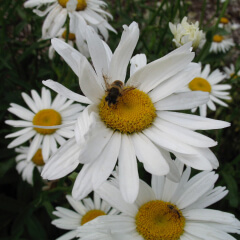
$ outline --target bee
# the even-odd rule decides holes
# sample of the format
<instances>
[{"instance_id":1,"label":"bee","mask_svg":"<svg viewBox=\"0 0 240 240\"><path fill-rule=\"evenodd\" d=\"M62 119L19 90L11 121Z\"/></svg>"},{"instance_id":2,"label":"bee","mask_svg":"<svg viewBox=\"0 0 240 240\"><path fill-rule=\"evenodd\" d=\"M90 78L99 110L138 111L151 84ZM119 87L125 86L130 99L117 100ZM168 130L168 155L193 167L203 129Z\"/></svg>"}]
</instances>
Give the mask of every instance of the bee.
<instances>
[{"instance_id":1,"label":"bee","mask_svg":"<svg viewBox=\"0 0 240 240\"><path fill-rule=\"evenodd\" d=\"M112 84L109 84L107 81L107 77L103 75L103 76L105 83L106 87L106 91L107 95L106 94L105 100L108 104L109 108L111 105L115 105L118 102L119 98L123 96L125 93L134 89L135 89L134 87L130 87L124 88L124 83L119 80L115 80Z\"/></svg>"},{"instance_id":2,"label":"bee","mask_svg":"<svg viewBox=\"0 0 240 240\"><path fill-rule=\"evenodd\" d=\"M181 216L179 212L175 207L175 206L169 204L169 205L166 206L172 211L172 212L177 214L179 219L180 217L181 219Z\"/></svg>"}]
</instances>

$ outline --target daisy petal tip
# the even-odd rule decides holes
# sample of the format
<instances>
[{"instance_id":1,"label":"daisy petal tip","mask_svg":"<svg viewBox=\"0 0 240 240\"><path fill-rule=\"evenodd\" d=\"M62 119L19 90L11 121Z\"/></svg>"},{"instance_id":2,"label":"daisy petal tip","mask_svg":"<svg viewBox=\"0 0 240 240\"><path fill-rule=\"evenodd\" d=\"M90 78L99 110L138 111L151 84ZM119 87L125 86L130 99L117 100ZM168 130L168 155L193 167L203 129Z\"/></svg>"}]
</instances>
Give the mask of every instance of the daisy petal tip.
<instances>
[{"instance_id":1,"label":"daisy petal tip","mask_svg":"<svg viewBox=\"0 0 240 240\"><path fill-rule=\"evenodd\" d=\"M130 204L133 204L135 202L136 198L137 197L123 196L124 201Z\"/></svg>"},{"instance_id":2,"label":"daisy petal tip","mask_svg":"<svg viewBox=\"0 0 240 240\"><path fill-rule=\"evenodd\" d=\"M51 43L52 45L55 50L59 49L60 50L67 49L65 48L70 47L70 45L69 45L63 41L59 39L55 38L53 38L52 40L51 38Z\"/></svg>"},{"instance_id":3,"label":"daisy petal tip","mask_svg":"<svg viewBox=\"0 0 240 240\"><path fill-rule=\"evenodd\" d=\"M52 44L54 44L60 41L60 40L56 38L52 38L51 41Z\"/></svg>"},{"instance_id":4,"label":"daisy petal tip","mask_svg":"<svg viewBox=\"0 0 240 240\"><path fill-rule=\"evenodd\" d=\"M84 198L86 196L84 196L77 191L73 188L72 192L72 196L74 200L80 200Z\"/></svg>"},{"instance_id":5,"label":"daisy petal tip","mask_svg":"<svg viewBox=\"0 0 240 240\"><path fill-rule=\"evenodd\" d=\"M225 123L225 126L222 128L229 127L231 126L231 123L229 122L222 121Z\"/></svg>"},{"instance_id":6,"label":"daisy petal tip","mask_svg":"<svg viewBox=\"0 0 240 240\"><path fill-rule=\"evenodd\" d=\"M12 148L11 143L6 147L9 149L11 149ZM6 138L6 137L5 136L5 138Z\"/></svg>"}]
</instances>

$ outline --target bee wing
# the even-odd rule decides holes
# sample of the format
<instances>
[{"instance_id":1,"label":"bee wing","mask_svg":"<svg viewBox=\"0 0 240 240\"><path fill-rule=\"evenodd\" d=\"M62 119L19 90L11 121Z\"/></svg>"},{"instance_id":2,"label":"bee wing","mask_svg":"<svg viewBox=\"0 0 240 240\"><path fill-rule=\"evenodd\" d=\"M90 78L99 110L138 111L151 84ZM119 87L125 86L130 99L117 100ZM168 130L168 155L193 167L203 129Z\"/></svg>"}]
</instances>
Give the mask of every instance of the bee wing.
<instances>
[{"instance_id":1,"label":"bee wing","mask_svg":"<svg viewBox=\"0 0 240 240\"><path fill-rule=\"evenodd\" d=\"M122 94L124 94L135 89L135 87L128 87L124 89L123 88Z\"/></svg>"},{"instance_id":2,"label":"bee wing","mask_svg":"<svg viewBox=\"0 0 240 240\"><path fill-rule=\"evenodd\" d=\"M111 86L108 81L109 81L109 79L107 75L103 74L102 74L104 81L105 85L104 89L105 87L105 91L108 91L109 90Z\"/></svg>"}]
</instances>

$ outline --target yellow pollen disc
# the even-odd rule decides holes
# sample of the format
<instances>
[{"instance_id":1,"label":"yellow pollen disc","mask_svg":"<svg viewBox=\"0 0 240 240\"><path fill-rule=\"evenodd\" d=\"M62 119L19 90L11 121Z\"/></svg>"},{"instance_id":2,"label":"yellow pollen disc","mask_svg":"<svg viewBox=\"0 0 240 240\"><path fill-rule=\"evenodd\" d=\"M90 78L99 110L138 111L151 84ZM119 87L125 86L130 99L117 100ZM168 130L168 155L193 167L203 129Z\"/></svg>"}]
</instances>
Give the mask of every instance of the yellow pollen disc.
<instances>
[{"instance_id":1,"label":"yellow pollen disc","mask_svg":"<svg viewBox=\"0 0 240 240\"><path fill-rule=\"evenodd\" d=\"M210 94L211 90L211 86L207 80L206 79L199 77L197 77L193 79L189 84L189 88L193 91L200 91L209 92Z\"/></svg>"},{"instance_id":2,"label":"yellow pollen disc","mask_svg":"<svg viewBox=\"0 0 240 240\"><path fill-rule=\"evenodd\" d=\"M230 74L230 77L234 79L238 78L238 77L235 73L231 73L233 74Z\"/></svg>"},{"instance_id":3,"label":"yellow pollen disc","mask_svg":"<svg viewBox=\"0 0 240 240\"><path fill-rule=\"evenodd\" d=\"M146 240L179 240L184 231L185 222L185 218L183 216L181 211L174 205L168 202L164 202L160 200L155 200L146 203L140 207L138 212L135 218L136 229L141 236Z\"/></svg>"},{"instance_id":4,"label":"yellow pollen disc","mask_svg":"<svg viewBox=\"0 0 240 240\"><path fill-rule=\"evenodd\" d=\"M221 42L223 41L223 36L219 35L214 35L213 37L213 41L216 42L220 43Z\"/></svg>"},{"instance_id":5,"label":"yellow pollen disc","mask_svg":"<svg viewBox=\"0 0 240 240\"><path fill-rule=\"evenodd\" d=\"M51 126L60 125L62 120L61 117L61 115L56 111L52 109L43 109L45 110L40 110L34 117L32 123L33 121L33 125L44 126ZM57 130L55 129L50 129L34 128L37 132L44 135L52 134Z\"/></svg>"},{"instance_id":6,"label":"yellow pollen disc","mask_svg":"<svg viewBox=\"0 0 240 240\"><path fill-rule=\"evenodd\" d=\"M70 40L74 41L76 38L74 33L69 33L68 38ZM66 39L66 37L67 31L65 30L62 34L62 38Z\"/></svg>"},{"instance_id":7,"label":"yellow pollen disc","mask_svg":"<svg viewBox=\"0 0 240 240\"><path fill-rule=\"evenodd\" d=\"M84 10L87 6L86 0L76 0L78 1L76 10L79 11L80 11ZM58 3L64 8L66 8L67 2L70 0L58 0Z\"/></svg>"},{"instance_id":8,"label":"yellow pollen disc","mask_svg":"<svg viewBox=\"0 0 240 240\"><path fill-rule=\"evenodd\" d=\"M151 125L156 116L156 111L154 106L149 96L145 93L137 89L133 89L125 92L117 99L117 103L109 106L107 101L105 100L106 94L103 98L99 106L99 114L102 120L108 127L121 132L122 133L132 133L141 131Z\"/></svg>"},{"instance_id":9,"label":"yellow pollen disc","mask_svg":"<svg viewBox=\"0 0 240 240\"><path fill-rule=\"evenodd\" d=\"M100 210L94 209L95 210L91 210L86 213L82 218L81 223L81 225L83 225L88 222L94 219L99 216L106 215L106 213L105 212Z\"/></svg>"},{"instance_id":10,"label":"yellow pollen disc","mask_svg":"<svg viewBox=\"0 0 240 240\"><path fill-rule=\"evenodd\" d=\"M224 24L228 24L229 22L229 20L227 18L223 17L220 19L220 23Z\"/></svg>"},{"instance_id":11,"label":"yellow pollen disc","mask_svg":"<svg viewBox=\"0 0 240 240\"><path fill-rule=\"evenodd\" d=\"M41 149L38 149L34 156L33 155L32 161L35 165L39 166L43 166L45 164L43 160L42 151Z\"/></svg>"}]
</instances>

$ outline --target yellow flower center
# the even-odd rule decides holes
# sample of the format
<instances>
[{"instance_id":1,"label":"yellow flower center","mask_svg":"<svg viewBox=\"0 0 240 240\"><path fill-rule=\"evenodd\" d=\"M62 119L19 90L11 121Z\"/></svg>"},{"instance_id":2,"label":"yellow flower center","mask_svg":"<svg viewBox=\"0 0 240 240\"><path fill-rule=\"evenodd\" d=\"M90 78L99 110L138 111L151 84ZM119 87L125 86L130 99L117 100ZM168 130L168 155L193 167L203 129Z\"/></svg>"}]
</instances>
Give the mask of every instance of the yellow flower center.
<instances>
[{"instance_id":1,"label":"yellow flower center","mask_svg":"<svg viewBox=\"0 0 240 240\"><path fill-rule=\"evenodd\" d=\"M40 110L34 117L32 123L33 121L33 125L44 126L51 126L60 125L62 120L61 117L61 115L56 111L52 109L43 109L45 110ZM52 134L58 129L50 129L34 128L37 132L44 135Z\"/></svg>"},{"instance_id":2,"label":"yellow flower center","mask_svg":"<svg viewBox=\"0 0 240 240\"><path fill-rule=\"evenodd\" d=\"M168 202L164 202L160 200L155 200L146 203L140 207L138 212L135 218L136 229L141 236L146 240L179 240L184 231L185 222L185 218L183 216L181 211L174 205Z\"/></svg>"},{"instance_id":3,"label":"yellow flower center","mask_svg":"<svg viewBox=\"0 0 240 240\"><path fill-rule=\"evenodd\" d=\"M33 155L32 161L35 165L39 166L43 166L45 164L43 160L42 151L41 149L38 149L34 156Z\"/></svg>"},{"instance_id":4,"label":"yellow flower center","mask_svg":"<svg viewBox=\"0 0 240 240\"><path fill-rule=\"evenodd\" d=\"M133 89L122 93L122 95L117 98L117 103L109 105L105 98L106 98L107 94L103 97L99 106L99 114L102 120L108 127L121 132L122 133L132 133L141 131L151 125L156 116L156 111L154 106L149 96L145 93L137 89Z\"/></svg>"},{"instance_id":5,"label":"yellow flower center","mask_svg":"<svg viewBox=\"0 0 240 240\"><path fill-rule=\"evenodd\" d=\"M70 33L69 31L68 38L68 39L74 41L76 38L74 33ZM62 38L66 39L67 31L65 30L62 34Z\"/></svg>"},{"instance_id":6,"label":"yellow flower center","mask_svg":"<svg viewBox=\"0 0 240 240\"><path fill-rule=\"evenodd\" d=\"M229 20L227 18L223 17L220 19L220 23L224 24L228 24L229 22Z\"/></svg>"},{"instance_id":7,"label":"yellow flower center","mask_svg":"<svg viewBox=\"0 0 240 240\"><path fill-rule=\"evenodd\" d=\"M87 6L86 0L77 0L78 3L77 4L76 10L79 11L80 11L84 10ZM70 0L58 0L58 3L64 8L66 8L67 2Z\"/></svg>"},{"instance_id":8,"label":"yellow flower center","mask_svg":"<svg viewBox=\"0 0 240 240\"><path fill-rule=\"evenodd\" d=\"M238 77L235 73L231 73L233 74L230 74L230 77L233 79L239 78Z\"/></svg>"},{"instance_id":9,"label":"yellow flower center","mask_svg":"<svg viewBox=\"0 0 240 240\"><path fill-rule=\"evenodd\" d=\"M223 37L224 36L218 35L214 35L213 37L213 41L216 42L220 43L221 41L222 43Z\"/></svg>"},{"instance_id":10,"label":"yellow flower center","mask_svg":"<svg viewBox=\"0 0 240 240\"><path fill-rule=\"evenodd\" d=\"M106 213L105 212L100 210L94 209L95 210L91 210L86 213L82 218L81 223L81 225L83 225L88 222L94 219L99 216L106 215Z\"/></svg>"},{"instance_id":11,"label":"yellow flower center","mask_svg":"<svg viewBox=\"0 0 240 240\"><path fill-rule=\"evenodd\" d=\"M189 84L189 88L193 91L200 91L209 92L210 94L211 90L211 86L209 82L205 79L200 77L197 77L193 79Z\"/></svg>"}]
</instances>

